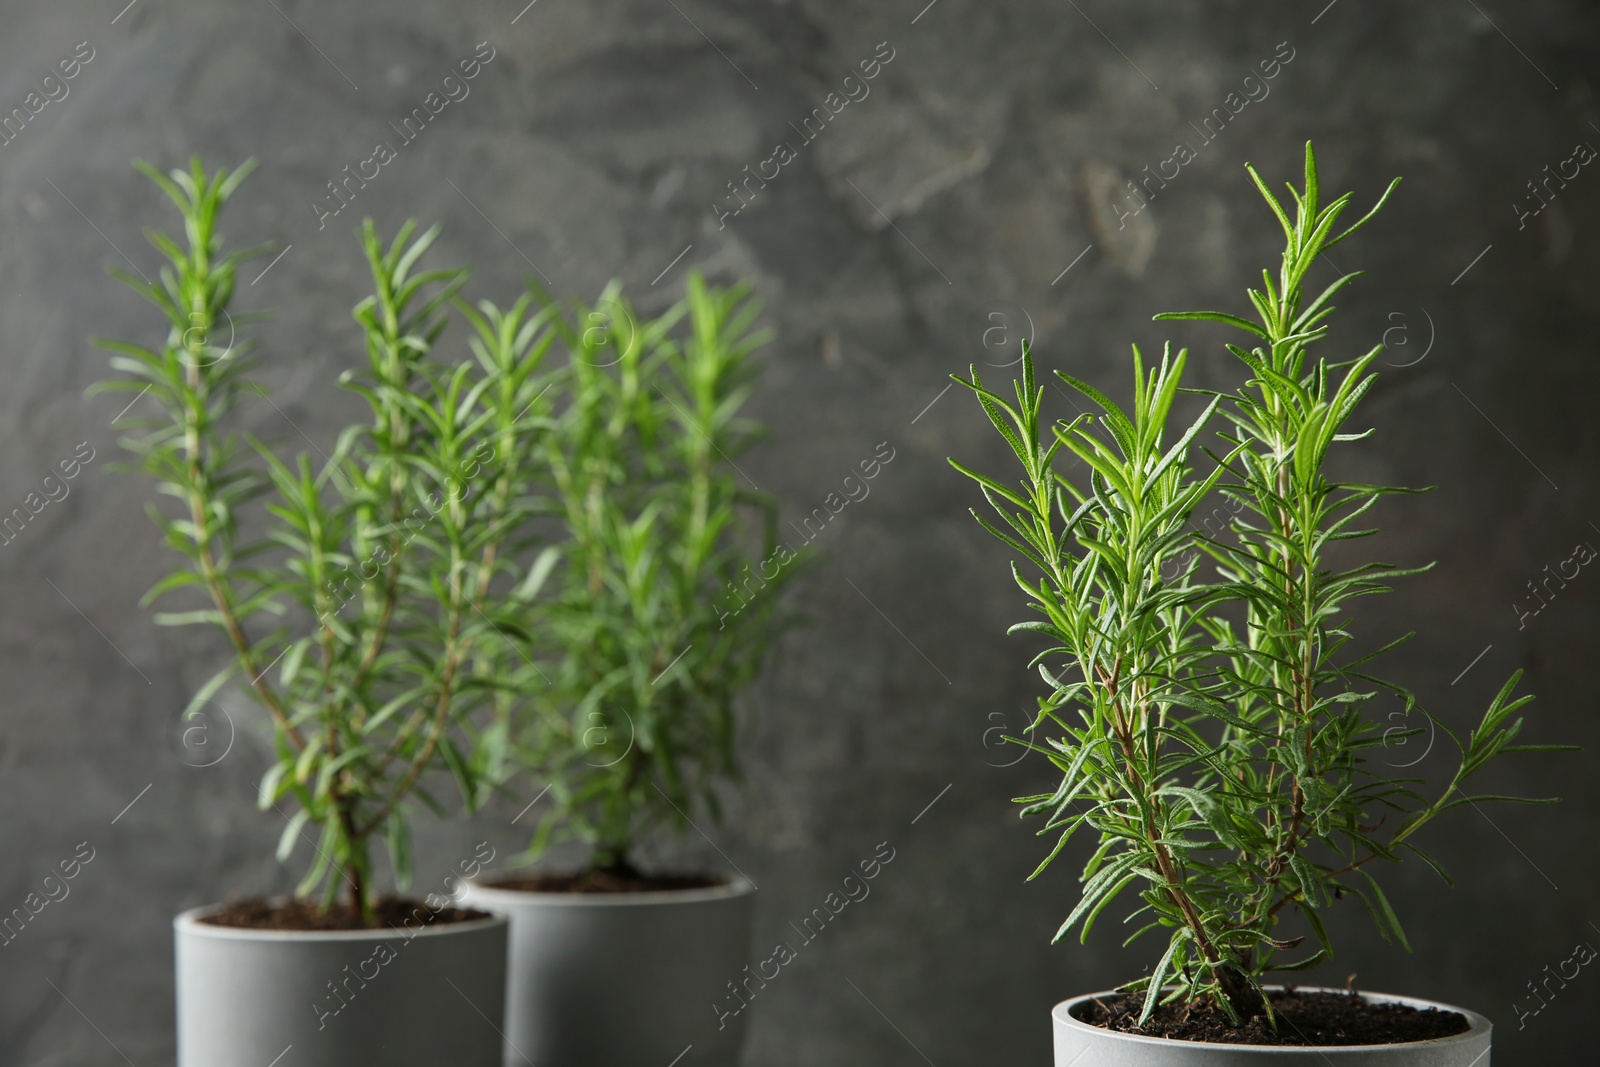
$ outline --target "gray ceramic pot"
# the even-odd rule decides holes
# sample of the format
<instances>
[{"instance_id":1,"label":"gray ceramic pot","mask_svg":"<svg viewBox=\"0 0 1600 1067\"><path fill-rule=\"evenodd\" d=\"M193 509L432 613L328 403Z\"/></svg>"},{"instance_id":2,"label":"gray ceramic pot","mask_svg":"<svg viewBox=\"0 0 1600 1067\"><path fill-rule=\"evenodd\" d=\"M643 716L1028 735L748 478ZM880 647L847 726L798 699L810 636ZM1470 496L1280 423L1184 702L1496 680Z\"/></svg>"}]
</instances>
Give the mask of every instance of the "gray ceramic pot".
<instances>
[{"instance_id":1,"label":"gray ceramic pot","mask_svg":"<svg viewBox=\"0 0 1600 1067\"><path fill-rule=\"evenodd\" d=\"M739 877L723 886L708 889L609 894L539 893L468 882L462 897L464 905L506 916L510 921L510 966L506 1009L506 1067L737 1067L749 1011L729 1012L731 986L748 978L753 885Z\"/></svg>"},{"instance_id":2,"label":"gray ceramic pot","mask_svg":"<svg viewBox=\"0 0 1600 1067\"><path fill-rule=\"evenodd\" d=\"M1464 1009L1414 998L1371 993L1362 994L1370 1001L1398 1003L1420 1008L1433 1007L1461 1013L1472 1023L1468 1031L1448 1038L1402 1044L1335 1047L1270 1047L1178 1041L1113 1032L1076 1020L1071 1012L1096 997L1107 998L1115 993L1098 993L1063 1002L1053 1008L1055 1067L1248 1067L1255 1064L1264 1067L1316 1067L1325 1063L1345 1067L1490 1067L1491 1023L1487 1018Z\"/></svg>"},{"instance_id":3,"label":"gray ceramic pot","mask_svg":"<svg viewBox=\"0 0 1600 1067\"><path fill-rule=\"evenodd\" d=\"M349 1067L356 1064L381 1064L385 1067L498 1067L501 1056L508 923L501 917L381 931L275 931L226 928L196 921L216 907L187 910L175 919L179 1067Z\"/></svg>"}]
</instances>

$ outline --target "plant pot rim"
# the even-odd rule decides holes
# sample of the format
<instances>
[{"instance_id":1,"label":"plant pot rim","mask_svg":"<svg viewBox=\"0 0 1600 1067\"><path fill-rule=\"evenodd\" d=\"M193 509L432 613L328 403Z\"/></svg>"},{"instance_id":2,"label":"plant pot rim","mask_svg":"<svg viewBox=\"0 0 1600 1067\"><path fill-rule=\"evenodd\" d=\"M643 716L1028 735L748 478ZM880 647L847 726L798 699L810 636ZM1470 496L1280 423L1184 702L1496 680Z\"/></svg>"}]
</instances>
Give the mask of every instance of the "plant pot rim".
<instances>
[{"instance_id":1,"label":"plant pot rim","mask_svg":"<svg viewBox=\"0 0 1600 1067\"><path fill-rule=\"evenodd\" d=\"M671 889L630 892L592 893L530 890L506 888L481 879L467 879L471 895L486 905L493 904L536 903L541 906L600 907L689 904L725 900L748 895L756 891L756 886L741 874L723 875L728 880L722 885L689 889ZM515 872L499 874L500 879L519 877Z\"/></svg>"},{"instance_id":2,"label":"plant pot rim","mask_svg":"<svg viewBox=\"0 0 1600 1067\"><path fill-rule=\"evenodd\" d=\"M491 914L482 918L454 922L429 924L413 930L398 927L346 930L284 930L221 926L199 921L227 907L227 903L215 903L187 909L173 918L173 925L177 933L228 940L303 942L348 942L381 941L445 936L507 925L508 920L501 916ZM289 899L278 896L272 900Z\"/></svg>"},{"instance_id":3,"label":"plant pot rim","mask_svg":"<svg viewBox=\"0 0 1600 1067\"><path fill-rule=\"evenodd\" d=\"M1390 1002L1417 1008L1433 1008L1457 1013L1465 1017L1471 1025L1467 1031L1445 1037L1412 1042L1327 1046L1271 1046L1193 1041L1133 1034L1111 1030L1078 1020L1071 1015L1071 1009L1092 999L1119 996L1117 991L1111 990L1075 997L1057 1004L1052 1010L1052 1017L1057 1026L1132 1043L1169 1048L1176 1045L1228 1051L1272 1052L1278 1054L1326 1055L1332 1053L1404 1048L1435 1049L1477 1040L1491 1032L1493 1022L1483 1015L1451 1004L1414 997L1363 990L1355 991L1368 1002ZM1346 993L1344 989L1296 985L1298 991L1318 993ZM1283 986L1267 986L1272 991Z\"/></svg>"}]
</instances>

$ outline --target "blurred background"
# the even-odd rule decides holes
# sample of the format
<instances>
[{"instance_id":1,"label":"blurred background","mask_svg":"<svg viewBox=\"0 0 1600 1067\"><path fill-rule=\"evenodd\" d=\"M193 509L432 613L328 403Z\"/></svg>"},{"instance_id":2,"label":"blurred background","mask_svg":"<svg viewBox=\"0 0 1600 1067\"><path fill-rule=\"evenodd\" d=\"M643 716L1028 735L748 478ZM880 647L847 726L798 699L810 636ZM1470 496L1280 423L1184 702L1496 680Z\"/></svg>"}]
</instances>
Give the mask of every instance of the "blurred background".
<instances>
[{"instance_id":1,"label":"blurred background","mask_svg":"<svg viewBox=\"0 0 1600 1067\"><path fill-rule=\"evenodd\" d=\"M1048 943L1075 898L1076 855L1025 883L1046 848L1008 802L1052 777L998 737L1021 729L1039 683L1024 668L1035 646L1003 630L1023 616L1004 553L965 513L982 500L944 459L1009 472L1003 445L949 375L972 364L1003 381L1030 337L1042 361L1126 397L1128 343L1190 345L1194 383L1224 387L1237 377L1218 330L1149 321L1161 309L1246 309L1242 288L1275 262L1281 235L1242 170L1250 160L1276 184L1298 175L1304 140L1318 143L1325 190L1355 189L1363 209L1395 174L1406 178L1392 205L1325 270L1370 272L1346 297L1332 343L1354 352L1387 341L1384 372L1363 413L1376 432L1348 474L1437 490L1384 504L1379 556L1439 566L1355 619L1372 642L1416 630L1389 670L1449 725L1467 726L1514 668L1528 670L1534 740L1600 744L1592 679L1600 624L1600 573L1549 581L1600 546L1595 480L1600 326L1599 6L1567 0L1124 3L1111 0L557 0L472 2L7 0L0 16L0 361L0 513L28 506L0 546L0 915L20 906L60 861L91 856L69 889L0 946L0 1064L162 1064L173 1060L170 916L192 904L291 887L306 859L272 860L282 819L253 805L268 738L252 707L226 697L197 733L178 713L227 652L211 632L160 630L136 601L172 564L144 512L148 481L112 473L123 394L84 395L107 368L90 335L159 340L159 325L105 269L154 270L141 228L173 224L168 206L128 162L263 163L232 204L225 231L237 245L273 240L284 253L242 277L240 305L274 315L253 329L272 399L243 409L247 429L288 446L325 449L359 403L332 385L362 354L350 310L368 285L353 230L368 215L389 233L410 216L446 227L432 263L475 265L470 293L509 303L527 275L589 299L617 276L645 311L670 303L689 269L753 281L779 334L754 409L773 437L740 465L799 524L865 459L893 456L815 540L825 557L798 594L806 617L752 697L749 775L725 825L657 852L661 864L737 865L759 885L756 945L771 944L885 843L893 862L755 1004L750 1065L1048 1063L1050 1005L1134 977L1152 963L1153 943L1123 953L1115 921L1084 945ZM1586 973L1535 1001L1528 990L1583 943L1600 944L1594 881L1600 780L1582 755L1506 760L1488 789L1561 794L1561 807L1459 809L1424 842L1459 878L1451 890L1419 863L1386 875L1415 952L1383 945L1352 901L1332 921L1342 954L1313 979L1453 1001L1491 1015L1503 1064L1578 1063L1600 980ZM483 840L505 861L527 844L517 818L533 788L472 822L421 826L418 885L425 889ZM1416 737L1382 757L1437 785L1451 767L1448 740ZM460 60L481 61L467 94L403 128ZM328 189L371 160L380 141L395 151L345 204ZM78 72L34 113L41 79L67 58ZM42 479L70 460L77 474L48 495ZM1072 399L1052 389L1052 416L1073 414Z\"/></svg>"}]
</instances>

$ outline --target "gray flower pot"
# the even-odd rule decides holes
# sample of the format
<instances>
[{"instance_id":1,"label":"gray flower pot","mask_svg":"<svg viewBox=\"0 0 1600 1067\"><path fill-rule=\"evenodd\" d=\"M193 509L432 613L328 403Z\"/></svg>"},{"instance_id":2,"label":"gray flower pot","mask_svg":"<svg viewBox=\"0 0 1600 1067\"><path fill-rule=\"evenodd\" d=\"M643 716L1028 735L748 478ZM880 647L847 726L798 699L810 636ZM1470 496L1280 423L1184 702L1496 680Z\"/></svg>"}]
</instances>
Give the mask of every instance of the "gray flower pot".
<instances>
[{"instance_id":1,"label":"gray flower pot","mask_svg":"<svg viewBox=\"0 0 1600 1067\"><path fill-rule=\"evenodd\" d=\"M729 1013L730 985L746 980L750 949L753 885L739 877L719 888L612 894L539 893L468 882L461 899L468 906L506 916L510 921L510 969L507 993L505 1065L513 1067L738 1067L748 1012Z\"/></svg>"},{"instance_id":2,"label":"gray flower pot","mask_svg":"<svg viewBox=\"0 0 1600 1067\"><path fill-rule=\"evenodd\" d=\"M1472 1026L1467 1032L1441 1039L1400 1044L1333 1047L1272 1047L1180 1041L1113 1032L1073 1018L1072 1011L1096 997L1105 998L1116 993L1098 993L1063 1002L1053 1008L1055 1067L1239 1067L1243 1065L1303 1065L1307 1067L1329 1063L1342 1067L1490 1067L1491 1022L1481 1015L1452 1006L1414 998L1371 993L1362 994L1367 1000L1452 1010L1464 1015ZM1311 992L1325 991L1302 987Z\"/></svg>"},{"instance_id":3,"label":"gray flower pot","mask_svg":"<svg viewBox=\"0 0 1600 1067\"><path fill-rule=\"evenodd\" d=\"M508 923L501 917L379 931L279 931L226 928L196 921L216 906L186 911L175 919L179 1067L351 1067L356 1064L381 1064L385 1067L496 1067L500 1064Z\"/></svg>"}]
</instances>

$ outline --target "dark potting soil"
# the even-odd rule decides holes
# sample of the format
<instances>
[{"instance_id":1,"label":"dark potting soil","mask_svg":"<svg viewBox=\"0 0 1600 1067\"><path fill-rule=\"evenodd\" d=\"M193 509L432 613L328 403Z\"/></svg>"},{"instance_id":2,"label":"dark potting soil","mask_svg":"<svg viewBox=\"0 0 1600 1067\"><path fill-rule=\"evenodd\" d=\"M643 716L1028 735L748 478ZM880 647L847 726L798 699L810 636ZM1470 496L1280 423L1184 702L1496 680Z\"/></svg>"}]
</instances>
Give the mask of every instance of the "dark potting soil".
<instances>
[{"instance_id":1,"label":"dark potting soil","mask_svg":"<svg viewBox=\"0 0 1600 1067\"><path fill-rule=\"evenodd\" d=\"M325 912L311 902L295 899L250 898L231 901L215 912L198 920L205 924L235 928L294 931L331 931L399 928L408 921L425 924L465 922L490 917L486 912L450 906L433 913L422 901L386 896L374 903L372 921L367 921L354 909L343 902Z\"/></svg>"},{"instance_id":2,"label":"dark potting soil","mask_svg":"<svg viewBox=\"0 0 1600 1067\"><path fill-rule=\"evenodd\" d=\"M721 876L698 874L643 873L632 869L603 869L572 873L541 873L509 878L488 883L492 888L533 892L589 894L610 894L702 889L719 887L727 884L727 879Z\"/></svg>"},{"instance_id":3,"label":"dark potting soil","mask_svg":"<svg viewBox=\"0 0 1600 1067\"><path fill-rule=\"evenodd\" d=\"M1353 993L1296 991L1292 988L1269 995L1279 1022L1275 1033L1263 1017L1236 1028L1219 1008L1211 1004L1185 1005L1176 1003L1158 1007L1144 1027L1137 1026L1144 994L1095 999L1073 1012L1080 1021L1120 1032L1177 1040L1254 1045L1304 1046L1336 1046L1408 1043L1448 1037L1471 1029L1467 1018L1456 1012L1417 1008L1393 1003L1372 1003Z\"/></svg>"}]
</instances>

